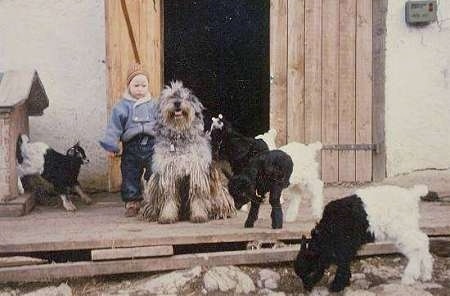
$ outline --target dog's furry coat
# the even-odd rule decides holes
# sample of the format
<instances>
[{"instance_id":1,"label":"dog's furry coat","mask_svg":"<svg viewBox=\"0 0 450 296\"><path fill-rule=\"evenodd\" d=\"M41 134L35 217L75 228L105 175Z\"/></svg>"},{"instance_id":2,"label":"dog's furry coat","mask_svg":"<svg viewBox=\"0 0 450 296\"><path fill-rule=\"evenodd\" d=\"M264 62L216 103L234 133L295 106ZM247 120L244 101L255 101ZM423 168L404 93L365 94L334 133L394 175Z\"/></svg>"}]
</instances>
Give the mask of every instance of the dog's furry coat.
<instances>
[{"instance_id":1,"label":"dog's furry coat","mask_svg":"<svg viewBox=\"0 0 450 296\"><path fill-rule=\"evenodd\" d=\"M212 163L211 149L209 141L204 132L203 117L202 112L204 108L198 99L178 80L165 87L160 96L158 107L158 117L152 167L153 173L145 189L144 198L147 202L143 209L143 215L145 219L152 221L156 220L160 223L173 223L181 219L187 218L193 222L204 222L211 218L226 217L231 215L234 211L234 203L220 177L220 173Z\"/></svg>"}]
</instances>

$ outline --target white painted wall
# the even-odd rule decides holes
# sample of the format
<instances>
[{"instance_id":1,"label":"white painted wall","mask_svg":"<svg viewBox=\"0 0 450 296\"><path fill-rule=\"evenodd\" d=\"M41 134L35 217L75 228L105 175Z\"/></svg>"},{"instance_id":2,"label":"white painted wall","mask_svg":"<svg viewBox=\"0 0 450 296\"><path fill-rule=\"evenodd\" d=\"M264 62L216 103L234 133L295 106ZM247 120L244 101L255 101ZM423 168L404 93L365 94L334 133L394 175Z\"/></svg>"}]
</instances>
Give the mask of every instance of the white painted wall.
<instances>
[{"instance_id":1,"label":"white painted wall","mask_svg":"<svg viewBox=\"0 0 450 296\"><path fill-rule=\"evenodd\" d=\"M385 94L386 103L385 124L387 156L387 172L388 176L400 174L416 170L431 168L450 169L450 56L450 0L438 0L438 22L422 27L411 27L406 24L404 18L404 5L406 1L388 1L386 49L386 85Z\"/></svg>"},{"instance_id":2,"label":"white painted wall","mask_svg":"<svg viewBox=\"0 0 450 296\"><path fill-rule=\"evenodd\" d=\"M0 71L22 68L36 68L48 95L50 104L41 117L32 117L30 121L30 133L33 141L44 141L59 151L64 151L78 140L86 150L91 163L81 169L80 182L86 187L106 188L106 172L107 168L106 157L97 142L103 131L106 121L106 85L104 0L0 0Z\"/></svg>"}]
</instances>

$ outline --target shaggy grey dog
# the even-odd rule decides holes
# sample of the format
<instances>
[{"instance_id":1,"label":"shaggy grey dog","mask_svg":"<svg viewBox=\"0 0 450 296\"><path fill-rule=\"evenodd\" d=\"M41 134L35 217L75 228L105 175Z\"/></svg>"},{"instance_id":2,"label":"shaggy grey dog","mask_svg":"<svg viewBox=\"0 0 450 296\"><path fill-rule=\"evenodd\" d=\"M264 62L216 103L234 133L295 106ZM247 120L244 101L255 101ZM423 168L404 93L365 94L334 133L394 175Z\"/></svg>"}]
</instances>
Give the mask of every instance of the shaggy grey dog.
<instances>
[{"instance_id":1,"label":"shaggy grey dog","mask_svg":"<svg viewBox=\"0 0 450 296\"><path fill-rule=\"evenodd\" d=\"M209 139L205 134L202 113L204 107L188 88L183 87L182 82L176 81L165 87L160 96L158 107L158 117L152 167L153 173L146 186L144 193L145 204L142 210L144 219L161 223L173 223L179 220L188 219L193 222L205 222L210 219L230 217L235 211L233 199L229 194L221 176L221 172L213 162Z\"/></svg>"}]
</instances>

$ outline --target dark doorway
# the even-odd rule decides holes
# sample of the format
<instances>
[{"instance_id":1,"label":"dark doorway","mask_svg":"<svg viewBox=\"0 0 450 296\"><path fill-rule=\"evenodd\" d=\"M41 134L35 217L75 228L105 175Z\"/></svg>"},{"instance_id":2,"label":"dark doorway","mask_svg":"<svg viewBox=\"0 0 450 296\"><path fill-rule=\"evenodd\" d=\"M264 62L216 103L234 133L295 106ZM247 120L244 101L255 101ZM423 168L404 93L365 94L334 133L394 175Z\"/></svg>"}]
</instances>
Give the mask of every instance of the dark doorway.
<instances>
[{"instance_id":1,"label":"dark doorway","mask_svg":"<svg viewBox=\"0 0 450 296\"><path fill-rule=\"evenodd\" d=\"M269 0L241 0L237 1L223 0L165 0L164 5L164 79L166 84L173 80L180 80L197 95L207 109L205 113L206 125L209 126L211 117L221 113L230 121L236 129L249 136L254 136L269 129L269 67L269 27L270 5Z\"/></svg>"}]
</instances>

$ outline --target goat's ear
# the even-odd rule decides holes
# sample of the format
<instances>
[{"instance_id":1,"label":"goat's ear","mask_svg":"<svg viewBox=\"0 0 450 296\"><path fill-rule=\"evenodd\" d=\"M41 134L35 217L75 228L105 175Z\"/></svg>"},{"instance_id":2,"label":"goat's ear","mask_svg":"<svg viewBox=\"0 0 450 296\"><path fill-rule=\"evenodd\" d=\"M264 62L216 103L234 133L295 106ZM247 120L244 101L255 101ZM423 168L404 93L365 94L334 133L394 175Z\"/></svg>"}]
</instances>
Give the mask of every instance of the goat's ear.
<instances>
[{"instance_id":1,"label":"goat's ear","mask_svg":"<svg viewBox=\"0 0 450 296\"><path fill-rule=\"evenodd\" d=\"M301 246L300 251L305 251L306 249L307 240L305 236L303 235L302 234L301 243L300 241Z\"/></svg>"},{"instance_id":2,"label":"goat's ear","mask_svg":"<svg viewBox=\"0 0 450 296\"><path fill-rule=\"evenodd\" d=\"M74 146L80 146L80 141L78 139Z\"/></svg>"},{"instance_id":3,"label":"goat's ear","mask_svg":"<svg viewBox=\"0 0 450 296\"><path fill-rule=\"evenodd\" d=\"M75 154L75 149L72 147L68 149L66 153L67 156L74 156Z\"/></svg>"}]
</instances>

